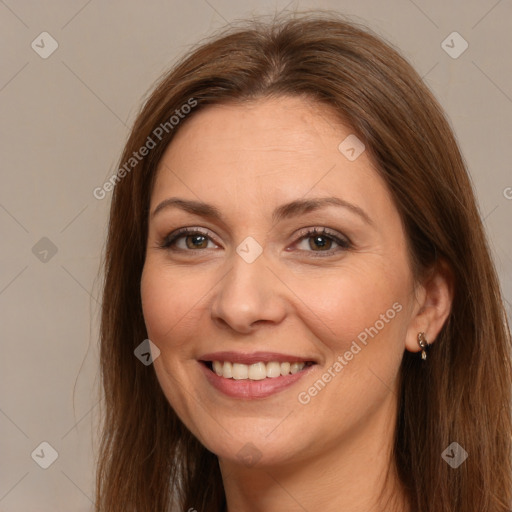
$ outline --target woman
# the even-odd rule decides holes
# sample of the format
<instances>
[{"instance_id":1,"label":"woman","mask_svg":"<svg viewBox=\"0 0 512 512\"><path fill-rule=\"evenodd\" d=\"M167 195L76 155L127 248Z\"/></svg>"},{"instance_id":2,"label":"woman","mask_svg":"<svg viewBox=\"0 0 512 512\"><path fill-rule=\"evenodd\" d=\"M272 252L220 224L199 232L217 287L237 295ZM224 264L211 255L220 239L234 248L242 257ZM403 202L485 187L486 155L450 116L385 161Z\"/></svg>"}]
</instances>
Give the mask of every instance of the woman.
<instances>
[{"instance_id":1,"label":"woman","mask_svg":"<svg viewBox=\"0 0 512 512\"><path fill-rule=\"evenodd\" d=\"M101 359L106 412L97 479L97 511L141 511L372 510L430 512L503 512L511 508L511 342L499 286L464 163L443 111L418 75L398 53L372 33L333 14L313 14L235 29L199 46L160 81L138 115L115 177L107 251L101 334Z\"/></svg>"}]
</instances>

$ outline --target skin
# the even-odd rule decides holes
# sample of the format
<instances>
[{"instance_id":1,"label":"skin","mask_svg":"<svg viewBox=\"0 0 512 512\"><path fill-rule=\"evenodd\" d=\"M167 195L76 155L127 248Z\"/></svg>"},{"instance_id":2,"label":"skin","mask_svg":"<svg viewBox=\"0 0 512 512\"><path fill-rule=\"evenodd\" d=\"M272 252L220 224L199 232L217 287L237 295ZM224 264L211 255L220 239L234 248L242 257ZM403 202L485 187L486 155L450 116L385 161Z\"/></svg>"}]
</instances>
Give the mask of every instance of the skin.
<instances>
[{"instance_id":1,"label":"skin","mask_svg":"<svg viewBox=\"0 0 512 512\"><path fill-rule=\"evenodd\" d=\"M282 97L239 104L212 106L192 116L182 127L162 158L150 202L150 213L165 199L172 197L208 202L222 211L222 222L169 207L150 217L146 259L140 285L148 336L162 352L153 365L167 399L190 431L211 451L219 456L229 511L358 511L381 510L380 492L392 501L386 510L408 510L392 464L391 451L397 404L397 375L404 350L418 352L417 333L424 330L427 340L433 343L449 313L453 292L449 276L440 270L424 283L414 281L402 223L389 191L365 152L351 162L337 148L351 132L325 107L300 98ZM297 355L318 361L311 374L281 392L261 400L227 398L208 383L197 361L203 353L226 350L243 352L270 351ZM359 334L377 322L396 302L403 307L353 358L307 405L298 402L298 393L306 391L347 351ZM364 209L372 224L348 209L331 206L273 223L271 216L275 207L293 200L335 196ZM181 237L174 250L158 247L167 235L182 227L202 228L210 238ZM306 227L326 228L353 243L348 250L314 235L301 239L298 233ZM263 247L262 255L249 264L235 250L250 235ZM256 457L249 463L240 456L249 449Z\"/></svg>"}]
</instances>

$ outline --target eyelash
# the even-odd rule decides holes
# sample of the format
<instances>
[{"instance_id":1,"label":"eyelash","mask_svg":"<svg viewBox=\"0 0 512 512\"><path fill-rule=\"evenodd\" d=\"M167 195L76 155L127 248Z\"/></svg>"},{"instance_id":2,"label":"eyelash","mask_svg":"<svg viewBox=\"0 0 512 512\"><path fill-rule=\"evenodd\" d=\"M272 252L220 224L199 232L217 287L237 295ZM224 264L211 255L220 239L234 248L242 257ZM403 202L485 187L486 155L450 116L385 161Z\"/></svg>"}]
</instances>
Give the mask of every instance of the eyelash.
<instances>
[{"instance_id":1,"label":"eyelash","mask_svg":"<svg viewBox=\"0 0 512 512\"><path fill-rule=\"evenodd\" d=\"M339 246L336 250L320 251L302 251L313 253L317 257L324 257L331 256L340 251L346 251L354 247L348 238L341 238L326 228L316 228L310 229L302 230L295 244L299 243L305 239L319 236L335 242ZM198 228L181 228L176 231L166 236L158 246L159 248L173 251L190 252L197 252L207 250L205 249L177 249L172 247L180 238L188 236L199 235L206 237L212 241L208 233L203 231Z\"/></svg>"}]
</instances>

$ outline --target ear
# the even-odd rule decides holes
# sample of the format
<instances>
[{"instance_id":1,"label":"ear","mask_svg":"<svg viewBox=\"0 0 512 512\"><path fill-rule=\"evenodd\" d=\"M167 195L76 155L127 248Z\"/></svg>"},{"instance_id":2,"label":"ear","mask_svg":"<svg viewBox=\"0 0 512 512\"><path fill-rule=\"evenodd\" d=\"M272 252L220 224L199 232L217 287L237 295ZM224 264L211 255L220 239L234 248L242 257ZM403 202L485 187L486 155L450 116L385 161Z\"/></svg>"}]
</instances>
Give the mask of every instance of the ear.
<instances>
[{"instance_id":1,"label":"ear","mask_svg":"<svg viewBox=\"0 0 512 512\"><path fill-rule=\"evenodd\" d=\"M417 285L416 292L416 304L412 318L406 334L406 349L411 352L419 352L421 348L418 343L418 332L424 332L428 344L432 344L436 339L447 319L450 313L452 305L454 292L454 278L453 273L448 263L443 260L438 260L434 268L428 273L423 282Z\"/></svg>"}]
</instances>

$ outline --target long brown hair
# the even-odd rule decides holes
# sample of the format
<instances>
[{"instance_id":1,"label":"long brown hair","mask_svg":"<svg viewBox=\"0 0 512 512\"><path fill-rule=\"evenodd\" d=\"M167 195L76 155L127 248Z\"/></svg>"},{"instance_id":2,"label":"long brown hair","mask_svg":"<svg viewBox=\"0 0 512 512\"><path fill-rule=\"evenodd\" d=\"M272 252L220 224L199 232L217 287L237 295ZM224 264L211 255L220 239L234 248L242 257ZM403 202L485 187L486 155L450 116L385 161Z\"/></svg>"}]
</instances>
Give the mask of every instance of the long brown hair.
<instances>
[{"instance_id":1,"label":"long brown hair","mask_svg":"<svg viewBox=\"0 0 512 512\"><path fill-rule=\"evenodd\" d=\"M217 457L203 447L181 423L165 398L152 366L142 365L133 351L147 336L141 308L140 283L147 239L149 200L157 166L173 136L189 118L207 105L285 95L303 96L330 106L364 143L371 158L388 185L405 227L417 280L442 259L451 267L456 284L451 314L429 352L427 364L406 350L400 370L400 388L394 459L410 505L416 512L504 512L512 508L511 425L512 378L510 333L498 281L468 175L458 145L440 105L418 75L397 50L367 29L334 13L312 12L297 16L253 21L221 34L197 47L160 80L139 112L120 161L120 168L151 139L157 144L144 156L117 174L114 185L106 252L101 328L101 363L105 410L97 475L97 511L110 512L187 510L220 511L226 503ZM454 441L470 455L461 466L454 470L440 455ZM177 110L182 113L177 124L168 122ZM182 105L196 105L187 110Z\"/></svg>"}]
</instances>

